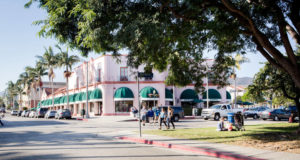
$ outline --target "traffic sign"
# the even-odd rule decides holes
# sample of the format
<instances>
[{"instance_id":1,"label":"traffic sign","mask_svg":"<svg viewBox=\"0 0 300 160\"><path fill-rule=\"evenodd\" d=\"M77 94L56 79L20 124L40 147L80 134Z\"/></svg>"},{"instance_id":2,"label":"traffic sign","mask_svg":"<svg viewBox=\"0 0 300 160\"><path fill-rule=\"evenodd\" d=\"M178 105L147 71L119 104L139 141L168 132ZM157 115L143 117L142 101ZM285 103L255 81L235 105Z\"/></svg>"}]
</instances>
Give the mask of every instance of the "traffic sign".
<instances>
[{"instance_id":1,"label":"traffic sign","mask_svg":"<svg viewBox=\"0 0 300 160\"><path fill-rule=\"evenodd\" d=\"M138 72L138 77L152 78L153 78L153 73L152 73Z\"/></svg>"}]
</instances>

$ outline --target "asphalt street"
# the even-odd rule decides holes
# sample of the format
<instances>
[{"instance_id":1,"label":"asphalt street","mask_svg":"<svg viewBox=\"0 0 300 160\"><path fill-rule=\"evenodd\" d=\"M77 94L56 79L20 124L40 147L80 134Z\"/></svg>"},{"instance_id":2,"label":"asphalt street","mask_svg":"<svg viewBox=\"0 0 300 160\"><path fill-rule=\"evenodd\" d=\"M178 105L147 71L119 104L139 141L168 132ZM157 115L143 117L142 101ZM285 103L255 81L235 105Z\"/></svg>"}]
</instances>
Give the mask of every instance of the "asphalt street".
<instances>
[{"instance_id":1,"label":"asphalt street","mask_svg":"<svg viewBox=\"0 0 300 160\"><path fill-rule=\"evenodd\" d=\"M87 122L83 121L69 120L63 120L24 118L7 115L4 120L5 126L0 128L0 138L1 142L0 147L0 159L26 159L30 160L37 159L165 159L180 160L185 159L189 160L198 159L216 159L210 157L189 153L141 144L138 144L117 140L113 137L124 134L128 131L137 130L137 122L123 122L122 120L118 121L113 117L94 119ZM149 129L153 128L155 126L148 126Z\"/></svg>"}]
</instances>

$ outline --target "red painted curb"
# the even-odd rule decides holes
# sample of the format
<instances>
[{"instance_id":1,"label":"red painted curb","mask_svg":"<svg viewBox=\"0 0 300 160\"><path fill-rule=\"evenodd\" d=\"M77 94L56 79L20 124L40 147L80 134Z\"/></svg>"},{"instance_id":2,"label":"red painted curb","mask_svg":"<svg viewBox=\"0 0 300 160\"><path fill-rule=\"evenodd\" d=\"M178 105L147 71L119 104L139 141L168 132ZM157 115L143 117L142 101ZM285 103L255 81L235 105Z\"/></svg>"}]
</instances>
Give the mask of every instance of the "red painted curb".
<instances>
[{"instance_id":1,"label":"red painted curb","mask_svg":"<svg viewBox=\"0 0 300 160\"><path fill-rule=\"evenodd\" d=\"M245 156L237 154L226 152L218 151L211 149L206 148L192 147L183 145L179 145L168 143L157 141L149 140L140 138L128 137L117 137L117 139L124 140L126 140L141 143L158 146L166 148L175 149L180 150L187 151L204 155L212 156L213 157L226 159L233 160L264 160L262 159L253 157Z\"/></svg>"}]
</instances>

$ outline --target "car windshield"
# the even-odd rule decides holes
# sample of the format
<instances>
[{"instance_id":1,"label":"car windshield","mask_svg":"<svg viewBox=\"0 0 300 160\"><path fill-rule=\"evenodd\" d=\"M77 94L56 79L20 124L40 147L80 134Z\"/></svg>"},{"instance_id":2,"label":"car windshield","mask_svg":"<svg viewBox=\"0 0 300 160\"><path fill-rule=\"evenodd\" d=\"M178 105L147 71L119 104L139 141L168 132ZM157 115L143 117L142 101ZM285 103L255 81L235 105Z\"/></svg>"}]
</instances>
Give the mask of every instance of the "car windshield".
<instances>
[{"instance_id":1,"label":"car windshield","mask_svg":"<svg viewBox=\"0 0 300 160\"><path fill-rule=\"evenodd\" d=\"M51 113L56 113L56 111L51 111Z\"/></svg>"},{"instance_id":2,"label":"car windshield","mask_svg":"<svg viewBox=\"0 0 300 160\"><path fill-rule=\"evenodd\" d=\"M215 105L209 108L213 109L220 109L221 106L219 105Z\"/></svg>"}]
</instances>

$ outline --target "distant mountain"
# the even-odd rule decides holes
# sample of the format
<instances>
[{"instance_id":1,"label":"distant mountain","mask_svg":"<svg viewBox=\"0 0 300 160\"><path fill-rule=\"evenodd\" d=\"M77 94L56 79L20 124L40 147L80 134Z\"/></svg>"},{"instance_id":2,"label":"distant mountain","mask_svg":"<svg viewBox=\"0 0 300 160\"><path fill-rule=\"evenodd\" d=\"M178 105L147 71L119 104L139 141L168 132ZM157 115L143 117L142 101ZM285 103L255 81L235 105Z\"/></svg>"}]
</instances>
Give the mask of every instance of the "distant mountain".
<instances>
[{"instance_id":1,"label":"distant mountain","mask_svg":"<svg viewBox=\"0 0 300 160\"><path fill-rule=\"evenodd\" d=\"M240 86L247 86L251 84L252 84L253 78L249 77L238 77L236 80L236 84ZM229 82L231 85L234 85L234 79L231 79L230 77Z\"/></svg>"}]
</instances>

